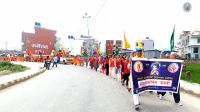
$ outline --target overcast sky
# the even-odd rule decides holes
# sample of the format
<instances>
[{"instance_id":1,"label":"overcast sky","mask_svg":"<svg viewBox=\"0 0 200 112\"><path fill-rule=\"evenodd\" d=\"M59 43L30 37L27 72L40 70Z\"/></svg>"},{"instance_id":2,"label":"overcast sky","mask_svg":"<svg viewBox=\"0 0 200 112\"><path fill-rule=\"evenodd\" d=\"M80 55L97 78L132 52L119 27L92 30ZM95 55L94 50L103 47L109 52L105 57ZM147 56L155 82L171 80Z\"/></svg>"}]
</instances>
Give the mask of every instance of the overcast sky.
<instances>
[{"instance_id":1,"label":"overcast sky","mask_svg":"<svg viewBox=\"0 0 200 112\"><path fill-rule=\"evenodd\" d=\"M80 35L87 35L86 22L85 18L83 20L83 15L87 12L91 17L89 26L90 30L90 35L100 40L113 39L119 39L123 40L123 31L125 31L127 39L130 43L132 48L134 47L134 43L138 38L143 39L146 37L150 37L151 39L155 40L155 48L169 48L169 43L170 37L173 29L174 23L176 26L175 39L178 39L179 35L183 30L187 30L194 31L195 29L200 30L200 1L198 0L105 0L38 0L1 0L0 3L0 35L1 33L0 40L0 49L5 49L5 41L7 41L9 49L21 49L21 31L30 32L34 32L34 22L40 22L42 26L50 29L57 30L57 36L63 38L67 38L68 35L73 35L76 37L80 37ZM192 4L192 8L191 12L187 13L183 11L183 5L185 2L189 2Z\"/></svg>"}]
</instances>

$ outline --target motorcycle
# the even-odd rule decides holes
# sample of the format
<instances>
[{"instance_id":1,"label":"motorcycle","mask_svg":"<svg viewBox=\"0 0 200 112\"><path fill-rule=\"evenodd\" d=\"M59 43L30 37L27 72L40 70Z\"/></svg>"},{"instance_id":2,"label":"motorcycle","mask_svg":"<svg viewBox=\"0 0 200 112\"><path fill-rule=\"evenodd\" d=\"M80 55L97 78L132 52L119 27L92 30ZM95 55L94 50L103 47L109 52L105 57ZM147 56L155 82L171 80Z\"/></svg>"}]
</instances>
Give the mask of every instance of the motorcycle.
<instances>
[{"instance_id":1,"label":"motorcycle","mask_svg":"<svg viewBox=\"0 0 200 112\"><path fill-rule=\"evenodd\" d=\"M49 60L45 60L44 68L45 66L47 70L50 70L51 61Z\"/></svg>"}]
</instances>

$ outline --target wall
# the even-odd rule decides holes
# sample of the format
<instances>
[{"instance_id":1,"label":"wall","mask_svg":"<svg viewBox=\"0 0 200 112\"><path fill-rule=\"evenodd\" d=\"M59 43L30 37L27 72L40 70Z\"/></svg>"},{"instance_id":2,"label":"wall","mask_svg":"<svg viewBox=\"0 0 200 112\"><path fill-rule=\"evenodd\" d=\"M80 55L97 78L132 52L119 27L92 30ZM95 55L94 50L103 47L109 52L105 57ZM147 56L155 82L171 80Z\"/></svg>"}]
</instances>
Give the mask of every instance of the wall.
<instances>
[{"instance_id":1,"label":"wall","mask_svg":"<svg viewBox=\"0 0 200 112\"><path fill-rule=\"evenodd\" d=\"M155 50L150 50L148 51L144 51L145 58L151 58L155 57L160 58L160 55L161 51Z\"/></svg>"}]
</instances>

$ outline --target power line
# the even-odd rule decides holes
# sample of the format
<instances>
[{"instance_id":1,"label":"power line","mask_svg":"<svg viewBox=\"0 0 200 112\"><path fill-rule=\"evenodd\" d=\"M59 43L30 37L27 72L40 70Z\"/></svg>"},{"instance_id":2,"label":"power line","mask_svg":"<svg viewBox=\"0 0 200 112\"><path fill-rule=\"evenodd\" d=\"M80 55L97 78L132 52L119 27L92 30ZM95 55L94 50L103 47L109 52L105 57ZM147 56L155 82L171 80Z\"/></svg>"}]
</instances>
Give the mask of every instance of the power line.
<instances>
[{"instance_id":1,"label":"power line","mask_svg":"<svg viewBox=\"0 0 200 112\"><path fill-rule=\"evenodd\" d=\"M100 13L104 7L108 0L105 0L98 11L94 17L91 21L90 23L92 23L92 21L94 21Z\"/></svg>"},{"instance_id":2,"label":"power line","mask_svg":"<svg viewBox=\"0 0 200 112\"><path fill-rule=\"evenodd\" d=\"M97 17L100 13L104 7L108 0L105 0L98 11L97 12L95 16L94 15L94 19L93 17L92 20L87 24L91 24ZM82 28L78 28L80 29L76 31L78 31L83 29L83 27Z\"/></svg>"}]
</instances>

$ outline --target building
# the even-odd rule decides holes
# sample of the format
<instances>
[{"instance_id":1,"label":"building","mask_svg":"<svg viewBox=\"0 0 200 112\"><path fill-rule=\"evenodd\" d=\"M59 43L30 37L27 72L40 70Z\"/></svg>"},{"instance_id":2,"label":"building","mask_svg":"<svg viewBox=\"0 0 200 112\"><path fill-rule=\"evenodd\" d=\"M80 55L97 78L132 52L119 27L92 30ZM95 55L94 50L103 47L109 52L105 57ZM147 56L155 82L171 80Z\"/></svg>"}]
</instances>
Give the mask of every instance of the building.
<instances>
[{"instance_id":1,"label":"building","mask_svg":"<svg viewBox=\"0 0 200 112\"><path fill-rule=\"evenodd\" d=\"M154 40L153 40L148 37L147 37L141 41L141 43L143 47L144 51L149 50L154 50ZM138 42L136 42L135 46L136 44L136 48L138 46Z\"/></svg>"},{"instance_id":2,"label":"building","mask_svg":"<svg viewBox=\"0 0 200 112\"><path fill-rule=\"evenodd\" d=\"M144 57L147 58L160 58L160 55L161 51L154 49L156 50L148 50L144 51Z\"/></svg>"},{"instance_id":3,"label":"building","mask_svg":"<svg viewBox=\"0 0 200 112\"><path fill-rule=\"evenodd\" d=\"M153 40L148 37L146 37L143 41L142 39L143 47L144 51L149 50L154 50L154 40Z\"/></svg>"},{"instance_id":4,"label":"building","mask_svg":"<svg viewBox=\"0 0 200 112\"><path fill-rule=\"evenodd\" d=\"M118 52L119 50L118 54L119 53L121 53L122 49L122 40L115 40L115 42L113 46L113 53L116 54L117 54L117 50Z\"/></svg>"},{"instance_id":5,"label":"building","mask_svg":"<svg viewBox=\"0 0 200 112\"><path fill-rule=\"evenodd\" d=\"M87 50L87 54L91 55L94 54L94 48L96 52L96 46L98 42L96 42L98 41L93 38L85 38L87 39L83 39L83 49L86 49Z\"/></svg>"},{"instance_id":6,"label":"building","mask_svg":"<svg viewBox=\"0 0 200 112\"><path fill-rule=\"evenodd\" d=\"M106 40L106 55L112 55L113 54L113 50L114 40Z\"/></svg>"},{"instance_id":7,"label":"building","mask_svg":"<svg viewBox=\"0 0 200 112\"><path fill-rule=\"evenodd\" d=\"M83 40L81 40L70 38L61 38L60 44L60 48L58 48L65 51L65 53L69 53L69 55L75 55L73 56L80 55L81 55L81 49L83 44Z\"/></svg>"},{"instance_id":8,"label":"building","mask_svg":"<svg viewBox=\"0 0 200 112\"><path fill-rule=\"evenodd\" d=\"M123 45L122 40L114 40L116 41L112 40L106 40L106 54L109 55L116 54L117 50L121 51L122 49L122 43ZM110 52L111 50L109 49L112 49L112 52Z\"/></svg>"},{"instance_id":9,"label":"building","mask_svg":"<svg viewBox=\"0 0 200 112\"><path fill-rule=\"evenodd\" d=\"M134 53L134 51L130 49L125 49L123 47L119 53L120 55L127 54L131 54L133 51Z\"/></svg>"},{"instance_id":10,"label":"building","mask_svg":"<svg viewBox=\"0 0 200 112\"><path fill-rule=\"evenodd\" d=\"M183 58L192 59L200 59L200 31L196 31L192 32L188 31L183 31L179 38L178 47L180 56Z\"/></svg>"},{"instance_id":11,"label":"building","mask_svg":"<svg viewBox=\"0 0 200 112\"><path fill-rule=\"evenodd\" d=\"M27 54L30 53L33 55L50 55L52 51L53 49L54 51L54 45L56 37L55 36L56 32L55 30L51 30L43 28L41 28L40 24L36 23L35 24L35 32L33 33L22 32L22 43L23 41L22 49L23 53L25 51Z\"/></svg>"}]
</instances>

